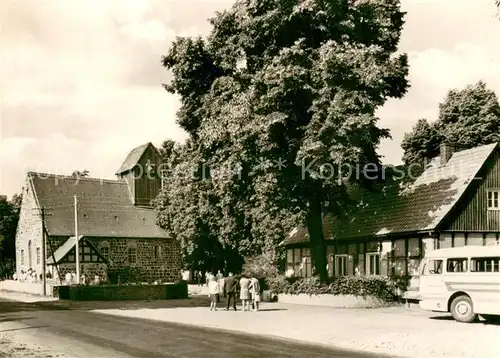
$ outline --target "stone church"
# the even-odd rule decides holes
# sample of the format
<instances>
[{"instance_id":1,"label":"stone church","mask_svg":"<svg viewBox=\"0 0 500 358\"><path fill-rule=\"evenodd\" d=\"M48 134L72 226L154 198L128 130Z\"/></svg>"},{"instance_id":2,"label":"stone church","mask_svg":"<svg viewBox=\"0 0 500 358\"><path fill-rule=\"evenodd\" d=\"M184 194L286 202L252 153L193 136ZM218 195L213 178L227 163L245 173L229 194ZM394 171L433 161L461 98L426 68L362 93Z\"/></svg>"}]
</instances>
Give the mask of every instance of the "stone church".
<instances>
[{"instance_id":1,"label":"stone church","mask_svg":"<svg viewBox=\"0 0 500 358\"><path fill-rule=\"evenodd\" d=\"M86 280L96 278L111 283L140 282L173 282L181 279L181 257L179 244L156 224L156 218L151 202L161 190L160 153L150 142L131 150L116 174L117 180L110 180L30 172L27 174L16 238L16 276L22 278L29 274L32 279L41 280L44 266L48 277L60 284L69 273L76 273L76 234L78 238L80 275L84 275Z\"/></svg>"}]
</instances>

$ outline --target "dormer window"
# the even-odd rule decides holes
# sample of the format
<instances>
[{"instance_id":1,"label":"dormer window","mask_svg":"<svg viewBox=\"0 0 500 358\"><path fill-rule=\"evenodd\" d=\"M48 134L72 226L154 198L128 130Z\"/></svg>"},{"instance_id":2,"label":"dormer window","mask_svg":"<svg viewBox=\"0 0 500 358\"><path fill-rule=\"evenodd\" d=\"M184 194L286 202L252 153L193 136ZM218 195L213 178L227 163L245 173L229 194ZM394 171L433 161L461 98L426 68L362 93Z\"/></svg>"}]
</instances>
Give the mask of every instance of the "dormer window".
<instances>
[{"instance_id":1,"label":"dormer window","mask_svg":"<svg viewBox=\"0 0 500 358\"><path fill-rule=\"evenodd\" d=\"M494 190L488 190L487 195L487 206L488 210L500 210L500 189L496 189Z\"/></svg>"}]
</instances>

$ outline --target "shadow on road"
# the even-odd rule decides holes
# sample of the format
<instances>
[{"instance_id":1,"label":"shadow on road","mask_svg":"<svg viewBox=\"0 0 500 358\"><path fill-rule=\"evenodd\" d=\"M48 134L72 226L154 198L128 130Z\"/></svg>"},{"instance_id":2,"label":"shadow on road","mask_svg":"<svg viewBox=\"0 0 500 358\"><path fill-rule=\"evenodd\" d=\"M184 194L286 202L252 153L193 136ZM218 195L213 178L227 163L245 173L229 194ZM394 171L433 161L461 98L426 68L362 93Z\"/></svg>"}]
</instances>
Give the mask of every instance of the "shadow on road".
<instances>
[{"instance_id":1,"label":"shadow on road","mask_svg":"<svg viewBox=\"0 0 500 358\"><path fill-rule=\"evenodd\" d=\"M448 316L442 315L444 316L435 316L429 317L429 319L436 320L448 321L452 321L454 320L452 316Z\"/></svg>"},{"instance_id":2,"label":"shadow on road","mask_svg":"<svg viewBox=\"0 0 500 358\"><path fill-rule=\"evenodd\" d=\"M28 316L16 315L12 316L7 314L4 314L0 315L0 323L4 323L17 321L30 319L34 318L32 316Z\"/></svg>"},{"instance_id":3,"label":"shadow on road","mask_svg":"<svg viewBox=\"0 0 500 358\"><path fill-rule=\"evenodd\" d=\"M0 333L16 331L22 330L35 329L49 327L45 325L41 325L39 326L34 326L19 328L8 329L0 330Z\"/></svg>"},{"instance_id":4,"label":"shadow on road","mask_svg":"<svg viewBox=\"0 0 500 358\"><path fill-rule=\"evenodd\" d=\"M184 308L193 307L209 307L210 301L208 296L197 295L186 299L166 300L147 300L125 301L71 301L67 300L51 301L43 301L30 303L16 302L14 301L0 300L0 314L5 313L27 312L34 311L67 310L77 310L84 311L100 309L118 309L123 310L154 309ZM273 303L265 302L266 307L261 307L260 311L276 311L285 310L281 308L267 307L267 305L273 306ZM224 300L218 304L220 310L226 306Z\"/></svg>"},{"instance_id":5,"label":"shadow on road","mask_svg":"<svg viewBox=\"0 0 500 358\"><path fill-rule=\"evenodd\" d=\"M479 318L472 322L472 324L479 324L495 326L500 326L500 320L496 319L492 319L488 320L483 318ZM441 316L435 316L429 317L429 319L441 321L455 321L453 317L450 315L445 315Z\"/></svg>"}]
</instances>

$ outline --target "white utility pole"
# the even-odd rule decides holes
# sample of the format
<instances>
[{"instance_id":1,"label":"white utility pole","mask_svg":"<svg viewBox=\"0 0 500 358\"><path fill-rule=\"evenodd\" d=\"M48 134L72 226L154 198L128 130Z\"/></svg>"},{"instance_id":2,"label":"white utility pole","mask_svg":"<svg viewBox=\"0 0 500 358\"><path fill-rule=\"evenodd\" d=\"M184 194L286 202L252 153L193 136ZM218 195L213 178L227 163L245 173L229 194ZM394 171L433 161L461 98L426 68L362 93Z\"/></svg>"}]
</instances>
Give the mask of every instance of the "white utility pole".
<instances>
[{"instance_id":1,"label":"white utility pole","mask_svg":"<svg viewBox=\"0 0 500 358\"><path fill-rule=\"evenodd\" d=\"M78 211L77 204L77 197L78 196L74 195L74 213L75 219L74 217L75 223L75 235L76 239L75 250L76 270L76 274L77 284L81 283L80 282L80 265L79 258L80 260L79 249L79 241L78 224L78 220L77 209Z\"/></svg>"}]
</instances>

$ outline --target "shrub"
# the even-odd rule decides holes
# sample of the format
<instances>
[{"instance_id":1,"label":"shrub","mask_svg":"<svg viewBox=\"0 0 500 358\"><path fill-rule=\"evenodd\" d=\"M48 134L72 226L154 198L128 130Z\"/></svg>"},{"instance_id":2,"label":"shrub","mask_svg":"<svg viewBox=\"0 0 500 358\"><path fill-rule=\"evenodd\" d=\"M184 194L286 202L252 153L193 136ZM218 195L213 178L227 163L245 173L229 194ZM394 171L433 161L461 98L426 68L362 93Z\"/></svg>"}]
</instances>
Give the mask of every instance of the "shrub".
<instances>
[{"instance_id":1,"label":"shrub","mask_svg":"<svg viewBox=\"0 0 500 358\"><path fill-rule=\"evenodd\" d=\"M275 275L277 276L267 278L267 285L270 290L277 294L282 293L288 292L289 289L291 285L289 281L287 280L285 276L281 275Z\"/></svg>"},{"instance_id":2,"label":"shrub","mask_svg":"<svg viewBox=\"0 0 500 358\"><path fill-rule=\"evenodd\" d=\"M12 277L15 272L15 261L12 259L5 259L4 261L0 262L0 280L13 278Z\"/></svg>"},{"instance_id":3,"label":"shrub","mask_svg":"<svg viewBox=\"0 0 500 358\"><path fill-rule=\"evenodd\" d=\"M252 257L246 259L242 269L242 273L254 277L267 279L273 277L278 276L278 271L277 266L270 253L262 253L262 254Z\"/></svg>"},{"instance_id":4,"label":"shrub","mask_svg":"<svg viewBox=\"0 0 500 358\"><path fill-rule=\"evenodd\" d=\"M285 277L281 276L272 280L270 286L275 293L282 293L295 295L300 294L318 295L321 294L346 295L352 295L360 297L364 297L371 296L386 301L394 300L395 298L392 281L388 278L373 276L345 276L334 278L330 283L321 283L317 277L305 278L298 278L291 284Z\"/></svg>"}]
</instances>

